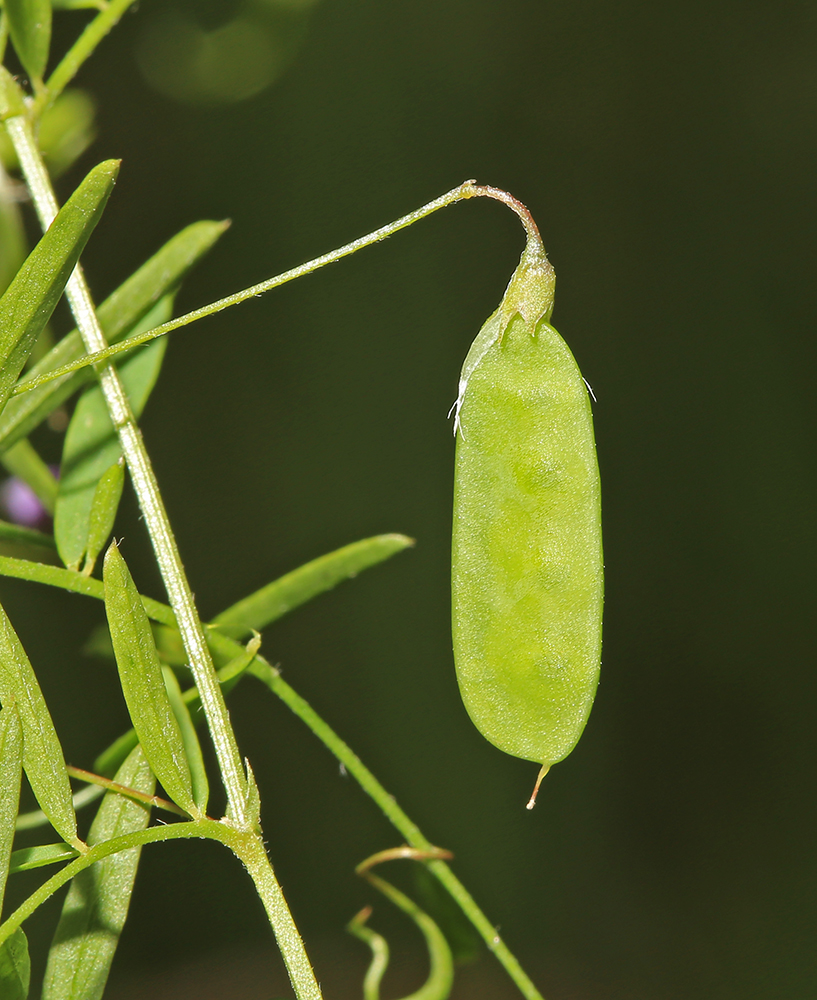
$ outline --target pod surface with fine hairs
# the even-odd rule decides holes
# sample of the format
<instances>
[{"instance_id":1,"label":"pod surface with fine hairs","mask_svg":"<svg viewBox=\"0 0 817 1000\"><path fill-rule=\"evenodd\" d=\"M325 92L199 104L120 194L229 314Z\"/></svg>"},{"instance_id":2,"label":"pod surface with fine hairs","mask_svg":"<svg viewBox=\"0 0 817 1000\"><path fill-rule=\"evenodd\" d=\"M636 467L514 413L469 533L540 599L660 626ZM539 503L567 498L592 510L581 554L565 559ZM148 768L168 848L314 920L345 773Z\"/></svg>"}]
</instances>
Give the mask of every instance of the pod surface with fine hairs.
<instances>
[{"instance_id":1,"label":"pod surface with fine hairs","mask_svg":"<svg viewBox=\"0 0 817 1000\"><path fill-rule=\"evenodd\" d=\"M588 390L569 348L550 324L555 278L540 242L530 240L499 309L490 317L475 340L463 366L455 417L456 449L452 559L453 646L458 682L465 707L481 734L504 752L549 766L565 758L579 740L592 706L599 676L603 593L600 487Z\"/></svg>"}]
</instances>

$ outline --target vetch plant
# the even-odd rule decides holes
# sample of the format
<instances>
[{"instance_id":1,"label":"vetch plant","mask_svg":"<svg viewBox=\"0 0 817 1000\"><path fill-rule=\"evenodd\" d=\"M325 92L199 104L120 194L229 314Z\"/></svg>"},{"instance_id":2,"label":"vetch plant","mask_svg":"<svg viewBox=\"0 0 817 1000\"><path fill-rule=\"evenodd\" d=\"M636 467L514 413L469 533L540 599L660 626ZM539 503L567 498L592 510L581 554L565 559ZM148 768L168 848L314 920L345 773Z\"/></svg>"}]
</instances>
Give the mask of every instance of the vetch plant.
<instances>
[{"instance_id":1,"label":"vetch plant","mask_svg":"<svg viewBox=\"0 0 817 1000\"><path fill-rule=\"evenodd\" d=\"M370 869L397 856L422 864L452 897L528 1000L542 997L448 863L451 854L432 844L353 752L261 655L260 631L290 610L412 545L403 534L380 535L347 545L280 577L205 623L201 622L137 420L161 371L166 334L340 259L460 200L488 195L517 209L528 230L528 246L496 314L486 323L466 361L456 406L457 458L454 554L454 633L459 679L467 708L478 727L497 747L543 764L541 775L575 745L589 713L598 673L602 595L598 481L587 392L570 353L549 324L554 278L534 224L522 206L505 193L468 181L416 211L331 253L180 317L172 318L174 295L185 275L223 233L222 223L198 222L177 234L97 308L78 262L114 188L118 162L96 165L60 209L40 138L60 105L64 129L78 131L64 89L133 0L4 0L0 22L0 51L10 40L30 86L0 66L0 117L44 234L27 255L15 205L3 202L3 223L19 256L0 301L0 462L28 484L54 519L54 536L3 524L3 542L20 554L0 557L0 574L104 600L112 647L132 728L99 754L90 771L67 765L36 672L4 611L0 611L0 907L8 876L43 866L59 866L0 926L0 997L25 1000L30 988L25 922L58 888L71 882L45 970L42 1000L101 998L128 908L142 846L175 839L206 838L227 846L246 868L262 901L298 1000L319 1000L322 992L274 871L261 828L261 797L250 763L241 754L224 700L246 677L262 684L302 720L387 816L406 844L371 857L357 870L419 928L427 944L431 973L413 1000L446 1000L455 979L451 951L441 928L412 900ZM140 594L117 542L110 542L127 469L167 593L166 605ZM28 440L29 433L80 392L65 434L59 483ZM48 78L52 8L98 10ZM365 1000L377 1000L389 949L362 912L349 926L373 951L363 988ZM210 783L198 732L206 725L226 800L224 816L209 815ZM77 328L52 346L47 323L64 294ZM14 851L15 830L50 825L60 841ZM76 812L104 795L86 837L79 835ZM19 798L23 771L41 809L20 815Z\"/></svg>"}]
</instances>

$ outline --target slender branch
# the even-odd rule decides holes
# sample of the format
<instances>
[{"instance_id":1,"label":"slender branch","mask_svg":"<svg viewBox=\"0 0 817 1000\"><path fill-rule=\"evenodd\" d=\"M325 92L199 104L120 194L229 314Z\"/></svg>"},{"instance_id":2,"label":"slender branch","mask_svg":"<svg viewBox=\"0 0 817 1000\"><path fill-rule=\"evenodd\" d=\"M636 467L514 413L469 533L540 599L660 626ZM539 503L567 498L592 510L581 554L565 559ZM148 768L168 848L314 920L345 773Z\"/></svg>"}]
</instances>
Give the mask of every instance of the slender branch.
<instances>
[{"instance_id":1,"label":"slender branch","mask_svg":"<svg viewBox=\"0 0 817 1000\"><path fill-rule=\"evenodd\" d=\"M407 215L341 247L257 284L175 318L153 329L125 339L113 346L85 356L71 363L38 376L25 379L16 385L11 395L17 395L90 365L97 364L208 316L214 315L232 306L237 305L297 278L304 276L384 239L443 208L458 201L475 196L480 192L470 180Z\"/></svg>"},{"instance_id":2,"label":"slender branch","mask_svg":"<svg viewBox=\"0 0 817 1000\"><path fill-rule=\"evenodd\" d=\"M525 228L527 235L536 242L541 243L541 238L538 227L529 210L520 200L504 190L488 185L478 185L472 182L468 186L468 190L462 197L488 197L503 203L516 213Z\"/></svg>"},{"instance_id":3,"label":"slender branch","mask_svg":"<svg viewBox=\"0 0 817 1000\"><path fill-rule=\"evenodd\" d=\"M67 765L66 770L70 776L89 784L97 786L104 790L114 792L139 803L143 805L152 806L171 812L185 819L189 819L190 815L170 801L159 796L147 794L86 770Z\"/></svg>"},{"instance_id":4,"label":"slender branch","mask_svg":"<svg viewBox=\"0 0 817 1000\"><path fill-rule=\"evenodd\" d=\"M354 752L315 711L278 673L259 653L248 670L290 709L313 733L335 757L381 810L412 848L425 852L439 850L428 839ZM432 860L424 862L459 905L526 1000L543 1000L542 996L498 933L466 889L444 861ZM85 577L80 573L7 557L0 557L0 573L69 590L102 600L105 594L101 581ZM244 646L213 628L208 636L213 648L229 660L244 652ZM149 617L160 623L173 626L174 622L171 608L142 595L142 600Z\"/></svg>"},{"instance_id":5,"label":"slender branch","mask_svg":"<svg viewBox=\"0 0 817 1000\"><path fill-rule=\"evenodd\" d=\"M250 831L240 831L219 821L205 818L136 831L93 846L83 855L64 867L36 890L0 927L0 945L58 889L81 871L97 861L137 846L176 839L201 838L215 840L230 848L244 865L253 881L274 928L277 941L299 1000L323 1000L305 953L300 945L300 938L279 885L274 875L260 838Z\"/></svg>"},{"instance_id":6,"label":"slender branch","mask_svg":"<svg viewBox=\"0 0 817 1000\"><path fill-rule=\"evenodd\" d=\"M161 573L201 699L227 795L229 824L220 824L226 831L232 826L242 850L242 858L253 879L266 910L298 1000L321 1000L321 994L305 949L248 809L248 786L235 737L192 594L147 451L119 376L112 364L97 370L100 387L124 454ZM51 224L58 210L55 194L28 120L21 114L5 121L44 230ZM82 269L78 264L65 290L87 352L99 351L107 346Z\"/></svg>"},{"instance_id":7,"label":"slender branch","mask_svg":"<svg viewBox=\"0 0 817 1000\"><path fill-rule=\"evenodd\" d=\"M299 717L355 779L412 847L422 851L439 850L428 839L351 749L314 710L262 657L258 656L247 670L263 683ZM444 860L427 860L425 864L458 904L483 939L487 947L496 957L526 1000L543 1000L542 996L517 959L502 939L496 927L491 924L476 902ZM217 642L233 641L218 635Z\"/></svg>"},{"instance_id":8,"label":"slender branch","mask_svg":"<svg viewBox=\"0 0 817 1000\"><path fill-rule=\"evenodd\" d=\"M169 598L202 700L227 794L231 818L240 827L249 827L245 804L245 778L237 745L181 559L148 454L121 381L114 367L109 364L98 372L100 386L125 457ZM58 211L56 198L29 123L23 116L15 116L6 122L43 228L48 228ZM81 268L77 266L67 285L66 294L87 352L103 350L107 345Z\"/></svg>"}]
</instances>

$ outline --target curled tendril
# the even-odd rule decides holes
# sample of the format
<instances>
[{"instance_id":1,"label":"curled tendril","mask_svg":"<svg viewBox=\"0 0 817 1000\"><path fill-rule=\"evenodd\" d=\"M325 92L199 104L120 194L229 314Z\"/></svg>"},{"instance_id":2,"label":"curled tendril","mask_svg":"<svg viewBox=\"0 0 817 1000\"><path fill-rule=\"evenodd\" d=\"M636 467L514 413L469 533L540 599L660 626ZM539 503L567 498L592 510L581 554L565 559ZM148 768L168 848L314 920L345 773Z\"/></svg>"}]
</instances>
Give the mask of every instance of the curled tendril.
<instances>
[{"instance_id":1,"label":"curled tendril","mask_svg":"<svg viewBox=\"0 0 817 1000\"><path fill-rule=\"evenodd\" d=\"M448 1000L453 983L453 959L449 945L436 923L406 895L371 871L374 866L389 860L406 859L419 861L448 859L452 858L451 852L438 848L420 850L404 845L376 853L358 865L356 871L409 917L416 925L424 937L428 951L430 968L429 975L424 985L402 1000ZM364 979L363 990L364 1000L380 1000L380 984L389 962L389 948L385 939L366 925L372 910L370 906L357 913L346 929L368 945L372 953L372 959Z\"/></svg>"}]
</instances>

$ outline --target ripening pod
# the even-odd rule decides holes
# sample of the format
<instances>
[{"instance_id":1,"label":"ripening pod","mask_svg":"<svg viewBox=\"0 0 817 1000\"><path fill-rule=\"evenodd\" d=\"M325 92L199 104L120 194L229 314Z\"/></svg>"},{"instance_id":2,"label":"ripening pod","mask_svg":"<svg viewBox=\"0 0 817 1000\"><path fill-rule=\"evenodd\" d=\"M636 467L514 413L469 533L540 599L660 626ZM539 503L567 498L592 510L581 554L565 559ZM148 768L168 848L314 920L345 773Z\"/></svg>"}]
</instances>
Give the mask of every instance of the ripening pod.
<instances>
[{"instance_id":1,"label":"ripening pod","mask_svg":"<svg viewBox=\"0 0 817 1000\"><path fill-rule=\"evenodd\" d=\"M540 779L551 765L565 758L578 742L592 706L599 676L603 593L600 487L588 390L570 350L550 323L556 278L540 240L532 234L499 308L486 322L469 351L462 370L455 410L456 458L454 490L452 596L454 656L461 695L472 721L486 738L504 752L542 764Z\"/></svg>"}]
</instances>

